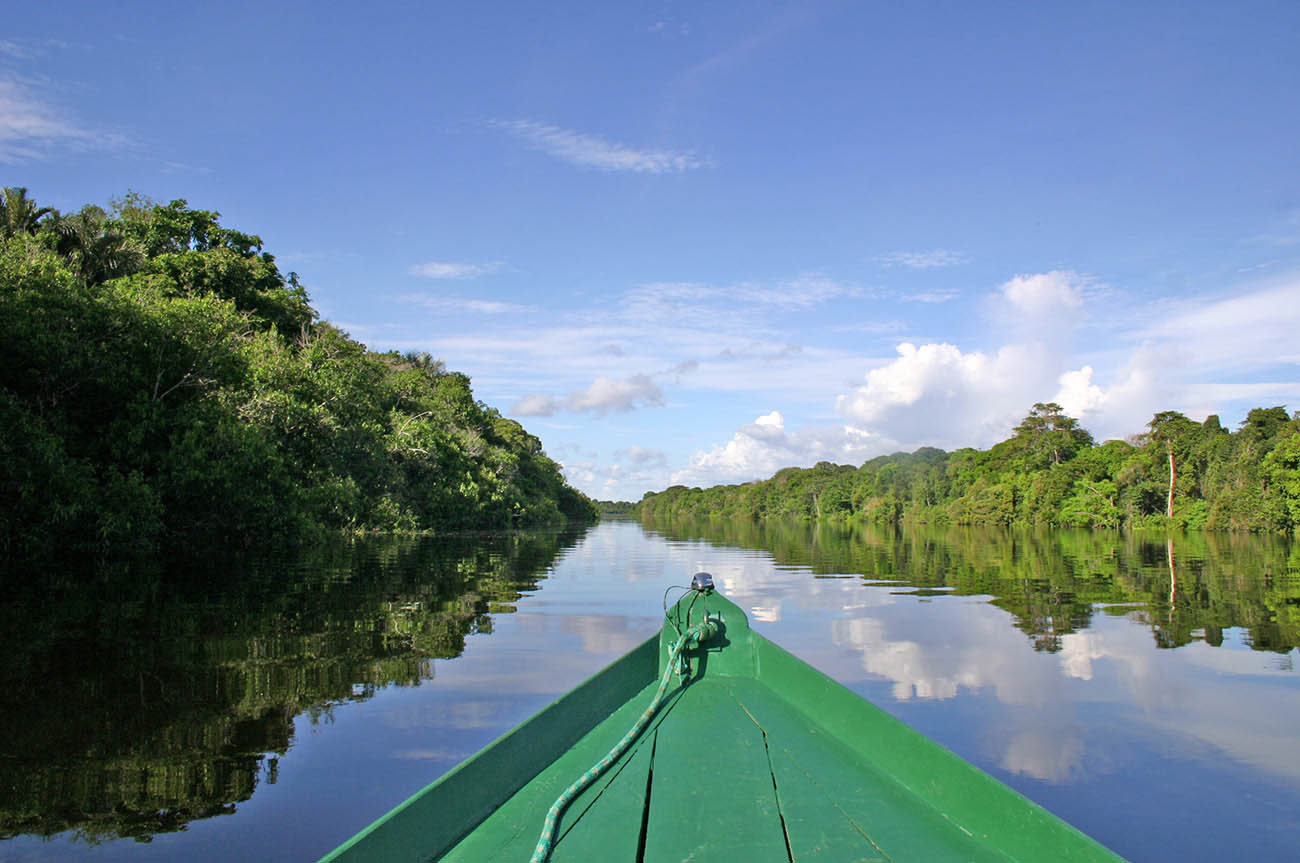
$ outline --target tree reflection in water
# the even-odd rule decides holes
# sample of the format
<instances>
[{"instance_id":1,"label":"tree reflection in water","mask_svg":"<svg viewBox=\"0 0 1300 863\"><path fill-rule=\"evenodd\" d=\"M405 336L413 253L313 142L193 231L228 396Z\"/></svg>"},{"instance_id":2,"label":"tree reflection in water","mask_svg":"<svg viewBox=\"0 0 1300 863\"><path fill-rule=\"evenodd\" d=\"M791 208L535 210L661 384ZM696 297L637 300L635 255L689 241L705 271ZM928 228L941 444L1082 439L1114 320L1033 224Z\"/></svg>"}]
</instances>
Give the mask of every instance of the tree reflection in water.
<instances>
[{"instance_id":1,"label":"tree reflection in water","mask_svg":"<svg viewBox=\"0 0 1300 863\"><path fill-rule=\"evenodd\" d=\"M1 612L0 757L6 780L0 787L0 836L70 832L91 843L126 837L144 841L200 818L231 813L261 782L274 783L293 734L293 717L306 713L313 723L328 722L334 705L368 698L382 687L415 685L433 675L430 659L460 656L468 635L492 631L492 615L512 612L521 592L534 590L560 552L580 541L582 533L499 533L435 538L364 538L340 542L288 560L188 562L167 567L152 563L71 569L8 590Z\"/></svg>"}]
</instances>

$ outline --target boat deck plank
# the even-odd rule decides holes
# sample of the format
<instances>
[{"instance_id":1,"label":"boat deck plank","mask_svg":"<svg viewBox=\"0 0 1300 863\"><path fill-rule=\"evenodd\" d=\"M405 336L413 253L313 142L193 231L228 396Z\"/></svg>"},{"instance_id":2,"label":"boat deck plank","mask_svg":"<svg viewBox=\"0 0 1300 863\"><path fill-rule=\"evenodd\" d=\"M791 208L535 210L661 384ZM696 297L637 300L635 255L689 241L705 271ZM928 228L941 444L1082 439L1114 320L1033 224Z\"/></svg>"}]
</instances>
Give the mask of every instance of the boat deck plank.
<instances>
[{"instance_id":1,"label":"boat deck plank","mask_svg":"<svg viewBox=\"0 0 1300 863\"><path fill-rule=\"evenodd\" d=\"M714 860L762 863L953 861L1117 861L1114 854L1010 789L750 630L742 609L714 594L703 608L716 625L707 642L689 654L695 679L674 691L630 750L579 796L561 817L550 863L594 860L639 863ZM607 754L649 705L661 670L698 597L679 600L673 627L643 644L345 842L327 858L332 863L378 860L447 861L529 860L548 810L559 794Z\"/></svg>"},{"instance_id":2,"label":"boat deck plank","mask_svg":"<svg viewBox=\"0 0 1300 863\"><path fill-rule=\"evenodd\" d=\"M761 730L743 712L727 687L707 677L687 686L673 714L660 727L653 765L654 771L644 860L648 861L729 859L751 863L784 863L789 862L768 755Z\"/></svg>"},{"instance_id":3,"label":"boat deck plank","mask_svg":"<svg viewBox=\"0 0 1300 863\"><path fill-rule=\"evenodd\" d=\"M568 786L608 752L630 728L652 698L656 684L651 684L603 721L511 797L441 859L445 861L528 860L536 844L547 812L554 801ZM661 712L656 721L614 767L576 798L559 820L555 850L550 859L556 863L565 860L570 848L575 849L582 844L576 836L571 836L573 825L588 821L585 816L598 800L601 804L598 815L622 823L633 819L640 824L649 752L647 743L653 739L654 728L671 710ZM638 780L625 773L638 769L631 762L639 757L644 763ZM634 859L638 834L633 830L631 837L632 853L624 859ZM616 846L627 845L626 839L615 837Z\"/></svg>"},{"instance_id":4,"label":"boat deck plank","mask_svg":"<svg viewBox=\"0 0 1300 863\"><path fill-rule=\"evenodd\" d=\"M883 861L913 859L1006 860L1002 854L976 841L925 802L830 735L820 732L809 719L770 687L750 678L714 677L696 681L672 698L639 740L609 772L580 795L562 816L551 860L555 863L600 859L652 861L731 858L749 861ZM498 809L443 859L450 861L529 858L548 808L564 788L604 755L630 726L652 697L653 687L647 687Z\"/></svg>"},{"instance_id":5,"label":"boat deck plank","mask_svg":"<svg viewBox=\"0 0 1300 863\"><path fill-rule=\"evenodd\" d=\"M771 688L752 679L730 678L727 683L738 703L766 733L794 860L944 860L999 861L1008 859L997 850L980 843L903 785L817 726Z\"/></svg>"}]
</instances>

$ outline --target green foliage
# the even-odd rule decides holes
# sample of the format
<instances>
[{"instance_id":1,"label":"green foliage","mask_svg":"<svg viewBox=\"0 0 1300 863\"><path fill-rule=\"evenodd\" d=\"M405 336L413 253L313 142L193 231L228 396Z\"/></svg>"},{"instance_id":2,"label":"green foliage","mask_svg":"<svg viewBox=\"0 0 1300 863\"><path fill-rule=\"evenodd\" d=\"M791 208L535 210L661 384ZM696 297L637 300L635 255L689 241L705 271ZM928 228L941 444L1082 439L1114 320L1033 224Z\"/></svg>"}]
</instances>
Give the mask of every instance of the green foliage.
<instances>
[{"instance_id":1,"label":"green foliage","mask_svg":"<svg viewBox=\"0 0 1300 863\"><path fill-rule=\"evenodd\" d=\"M786 468L767 481L705 489L677 487L646 495L634 510L641 519L692 517L756 519L774 517L890 524L909 523L1012 526L1277 531L1300 526L1300 442L1300 422L1281 407L1252 410L1236 434L1224 430L1215 415L1198 425L1177 412L1158 412L1136 445L1114 439L1096 446L1091 435L1052 403L1037 403L1008 439L983 452L965 448L951 453L931 448L873 458L858 468L821 463L810 469ZM1168 515L1170 458L1176 466L1172 516Z\"/></svg>"},{"instance_id":2,"label":"green foliage","mask_svg":"<svg viewBox=\"0 0 1300 863\"><path fill-rule=\"evenodd\" d=\"M8 781L0 785L0 837L48 836L67 831L90 843L128 836L143 841L213 815L227 814L265 782L276 782L279 760L294 743L295 716L318 723L340 704L365 700L386 687L419 685L433 674L430 659L459 657L471 635L492 632L493 615L512 612L523 591L535 591L559 555L582 538L577 531L515 531L463 536L329 536L303 549L273 555L204 553L163 564L145 557L83 569L51 568L8 590L0 607L0 755Z\"/></svg>"},{"instance_id":3,"label":"green foliage","mask_svg":"<svg viewBox=\"0 0 1300 863\"><path fill-rule=\"evenodd\" d=\"M316 317L296 276L283 277L258 237L222 227L215 212L190 209L183 200L160 206L134 195L117 204L112 215L91 205L68 217L33 204L23 189L5 189L0 222L0 557L30 558L52 548L150 545L164 539L192 543L248 546L311 538L324 529L411 530L509 527L595 520L593 502L565 484L558 465L543 454L539 439L474 399L469 380L425 354L377 354Z\"/></svg>"}]
</instances>

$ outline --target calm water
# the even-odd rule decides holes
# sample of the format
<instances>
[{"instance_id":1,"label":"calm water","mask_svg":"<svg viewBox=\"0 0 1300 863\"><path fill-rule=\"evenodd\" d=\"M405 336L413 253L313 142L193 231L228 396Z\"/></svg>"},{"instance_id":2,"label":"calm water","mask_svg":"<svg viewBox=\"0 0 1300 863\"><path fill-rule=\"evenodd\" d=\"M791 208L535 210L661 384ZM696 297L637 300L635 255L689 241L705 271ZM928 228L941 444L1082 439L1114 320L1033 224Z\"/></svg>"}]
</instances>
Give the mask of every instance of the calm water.
<instances>
[{"instance_id":1,"label":"calm water","mask_svg":"<svg viewBox=\"0 0 1300 863\"><path fill-rule=\"evenodd\" d=\"M1129 536L1112 533L839 530L804 526L640 525L616 520L582 533L355 541L290 560L190 566L182 572L98 572L91 587L72 573L6 596L0 620L0 860L311 860L657 630L664 588L707 568L759 631L1133 860L1294 859L1300 844L1300 670L1300 546L1278 538Z\"/></svg>"}]
</instances>

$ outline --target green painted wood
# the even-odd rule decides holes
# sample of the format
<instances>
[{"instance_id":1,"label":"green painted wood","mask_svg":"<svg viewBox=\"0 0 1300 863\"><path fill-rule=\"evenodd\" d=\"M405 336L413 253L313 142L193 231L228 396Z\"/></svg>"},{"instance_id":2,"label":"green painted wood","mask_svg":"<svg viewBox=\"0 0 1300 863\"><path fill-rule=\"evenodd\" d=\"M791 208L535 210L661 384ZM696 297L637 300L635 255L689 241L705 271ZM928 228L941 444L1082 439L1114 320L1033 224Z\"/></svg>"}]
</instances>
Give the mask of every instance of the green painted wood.
<instances>
[{"instance_id":1,"label":"green painted wood","mask_svg":"<svg viewBox=\"0 0 1300 863\"><path fill-rule=\"evenodd\" d=\"M645 850L645 861L732 860L750 863L788 863L780 815L761 731L740 709L727 687L706 677L687 686L674 713L660 726L654 761L650 811Z\"/></svg>"},{"instance_id":2,"label":"green painted wood","mask_svg":"<svg viewBox=\"0 0 1300 863\"><path fill-rule=\"evenodd\" d=\"M807 715L783 698L781 693L753 680L738 679L728 682L738 702L765 732L794 860L935 860L1006 861L1002 849L979 842L887 774L882 773L842 741L809 724Z\"/></svg>"},{"instance_id":3,"label":"green painted wood","mask_svg":"<svg viewBox=\"0 0 1300 863\"><path fill-rule=\"evenodd\" d=\"M779 802L785 821L792 859L804 863L886 863L889 859L858 825L838 805L835 783L820 784L801 769L793 769L786 752L772 747L770 738L769 743Z\"/></svg>"},{"instance_id":4,"label":"green painted wood","mask_svg":"<svg viewBox=\"0 0 1300 863\"><path fill-rule=\"evenodd\" d=\"M652 754L656 746L657 729L649 728L635 751L629 753L625 767L590 804L567 830L562 831L551 856L551 863L588 863L592 861L615 860L635 861L637 855L647 787L651 771ZM577 813L577 807L584 802L580 798L572 807ZM534 845L538 836L533 836Z\"/></svg>"},{"instance_id":5,"label":"green painted wood","mask_svg":"<svg viewBox=\"0 0 1300 863\"><path fill-rule=\"evenodd\" d=\"M756 644L747 617L739 607L716 592L692 602L693 597L689 594L669 610L670 620L661 630L658 655L659 667L662 669L671 648L681 632L685 631L691 623L698 623L706 613L721 621L720 633L708 642L687 652L693 675L697 677L736 676L754 676L756 672L754 651Z\"/></svg>"},{"instance_id":6,"label":"green painted wood","mask_svg":"<svg viewBox=\"0 0 1300 863\"><path fill-rule=\"evenodd\" d=\"M1122 859L1054 815L891 716L764 638L755 634L759 681L782 696L800 714L803 731L836 738L880 777L886 777L984 847L998 849L1009 859L1040 860L1044 848L1052 848L1055 861L1113 861Z\"/></svg>"},{"instance_id":7,"label":"green painted wood","mask_svg":"<svg viewBox=\"0 0 1300 863\"><path fill-rule=\"evenodd\" d=\"M446 862L506 859L528 860L535 847L549 807L568 785L605 755L620 740L654 695L655 683L643 689L501 805L442 859ZM552 862L572 858L572 851L586 844L585 837L590 833L604 833L606 825L595 816L615 817L611 814L622 809L620 819L640 824L653 730L671 711L674 703L669 701L643 736L610 771L577 797L560 819ZM630 843L634 858L637 839L636 831L622 831L631 834ZM627 846L627 840L614 840L614 847Z\"/></svg>"},{"instance_id":8,"label":"green painted wood","mask_svg":"<svg viewBox=\"0 0 1300 863\"><path fill-rule=\"evenodd\" d=\"M569 751L577 741L656 680L657 638L651 638L426 788L418 792L326 856L322 861L428 861L445 853L541 771ZM610 745L627 729L625 725Z\"/></svg>"},{"instance_id":9,"label":"green painted wood","mask_svg":"<svg viewBox=\"0 0 1300 863\"><path fill-rule=\"evenodd\" d=\"M686 628L688 603L695 598L690 623L707 612L721 620L721 636L689 654L692 682L674 693L643 736L610 771L582 793L562 817L552 861L636 860L644 822L644 861L714 860L755 861L995 860L1114 861L1119 857L1041 808L751 631L744 613L721 595L683 599L672 611L679 628ZM605 755L649 704L675 630L670 623L661 633L385 816L325 859L397 861L529 859L549 806L566 787Z\"/></svg>"}]
</instances>

